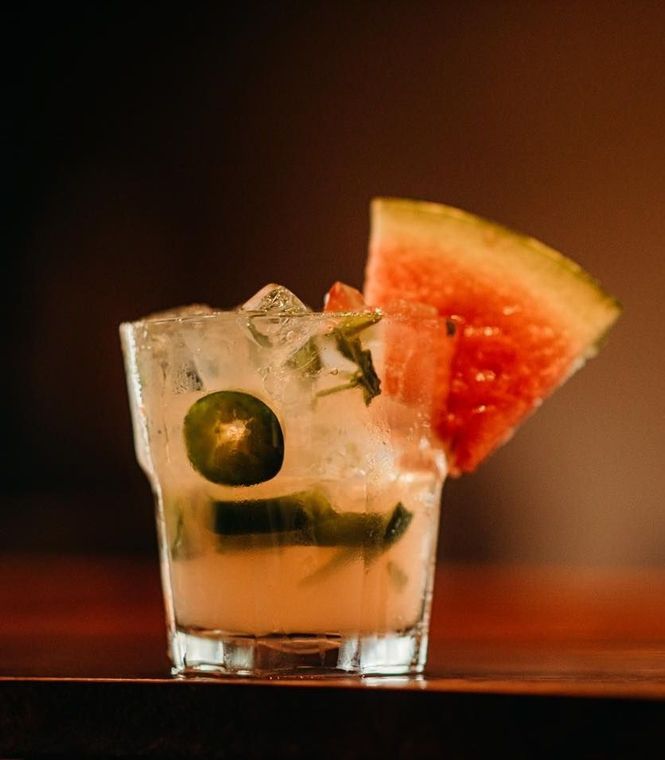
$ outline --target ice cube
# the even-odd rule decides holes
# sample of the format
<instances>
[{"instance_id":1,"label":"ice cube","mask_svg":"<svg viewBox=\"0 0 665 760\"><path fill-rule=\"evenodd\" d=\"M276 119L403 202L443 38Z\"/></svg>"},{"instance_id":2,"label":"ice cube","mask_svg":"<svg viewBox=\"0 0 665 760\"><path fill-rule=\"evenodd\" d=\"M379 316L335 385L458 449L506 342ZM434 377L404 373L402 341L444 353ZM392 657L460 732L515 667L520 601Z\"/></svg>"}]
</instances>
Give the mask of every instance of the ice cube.
<instances>
[{"instance_id":1,"label":"ice cube","mask_svg":"<svg viewBox=\"0 0 665 760\"><path fill-rule=\"evenodd\" d=\"M202 390L204 385L196 364L193 352L182 335L170 330L167 334L156 334L152 342L152 359L160 368L167 389L172 393L177 395Z\"/></svg>"},{"instance_id":2,"label":"ice cube","mask_svg":"<svg viewBox=\"0 0 665 760\"><path fill-rule=\"evenodd\" d=\"M238 308L243 311L266 312L270 313L277 312L288 315L298 314L311 311L298 297L285 287L274 283L270 283L262 288L253 296Z\"/></svg>"},{"instance_id":3,"label":"ice cube","mask_svg":"<svg viewBox=\"0 0 665 760\"><path fill-rule=\"evenodd\" d=\"M168 387L173 394L189 393L203 390L205 385L196 356L199 340L196 326L178 321L190 317L204 317L219 313L219 310L206 304L194 303L152 313L144 318L143 322L164 322L153 335L153 359L159 362Z\"/></svg>"},{"instance_id":4,"label":"ice cube","mask_svg":"<svg viewBox=\"0 0 665 760\"><path fill-rule=\"evenodd\" d=\"M284 286L272 283L265 286L241 306L238 311L253 342L257 371L263 379L265 391L274 399L286 404L295 404L304 397L303 382L311 380L311 376L317 369L318 353L312 337L322 328L316 319L303 319L303 315L312 314L311 310L296 296Z\"/></svg>"},{"instance_id":5,"label":"ice cube","mask_svg":"<svg viewBox=\"0 0 665 760\"><path fill-rule=\"evenodd\" d=\"M190 329L178 322L171 324L163 324L153 337L153 357L159 363L170 391L175 394L189 393L202 390L204 385L194 357L194 351L189 344L191 337ZM144 322L157 322L171 320L177 320L188 317L213 315L217 311L206 304L191 304L153 313L144 318Z\"/></svg>"},{"instance_id":6,"label":"ice cube","mask_svg":"<svg viewBox=\"0 0 665 760\"><path fill-rule=\"evenodd\" d=\"M297 317L312 311L286 287L272 283L265 286L238 309L240 314L248 312L247 326L256 344L263 348L290 347L290 351L296 351L308 337L308 325Z\"/></svg>"}]
</instances>

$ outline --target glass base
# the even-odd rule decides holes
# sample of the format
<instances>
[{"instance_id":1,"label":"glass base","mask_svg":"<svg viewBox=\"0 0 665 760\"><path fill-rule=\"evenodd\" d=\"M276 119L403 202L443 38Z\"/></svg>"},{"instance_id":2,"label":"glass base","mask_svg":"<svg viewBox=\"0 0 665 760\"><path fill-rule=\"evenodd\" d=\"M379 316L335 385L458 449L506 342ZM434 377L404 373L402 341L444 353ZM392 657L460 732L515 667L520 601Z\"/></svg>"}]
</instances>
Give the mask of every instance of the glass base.
<instances>
[{"instance_id":1,"label":"glass base","mask_svg":"<svg viewBox=\"0 0 665 760\"><path fill-rule=\"evenodd\" d=\"M233 635L215 631L178 629L171 638L172 674L180 676L204 676L285 677L303 677L393 675L414 675L422 673L427 655L427 636L419 630L371 635L302 634L257 636Z\"/></svg>"}]
</instances>

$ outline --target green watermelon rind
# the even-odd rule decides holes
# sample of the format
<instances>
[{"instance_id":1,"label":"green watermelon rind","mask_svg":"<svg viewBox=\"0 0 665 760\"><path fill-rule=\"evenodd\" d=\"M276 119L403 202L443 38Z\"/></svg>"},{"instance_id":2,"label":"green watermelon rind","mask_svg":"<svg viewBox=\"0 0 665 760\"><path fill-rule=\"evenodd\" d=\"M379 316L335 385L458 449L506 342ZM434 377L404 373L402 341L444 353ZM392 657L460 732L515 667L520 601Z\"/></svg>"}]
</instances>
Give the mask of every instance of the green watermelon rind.
<instances>
[{"instance_id":1,"label":"green watermelon rind","mask_svg":"<svg viewBox=\"0 0 665 760\"><path fill-rule=\"evenodd\" d=\"M412 246L421 251L430 249L433 258L444 256L489 277L502 277L505 282L519 284L529 293L546 303L558 322L563 324L574 343L573 350L581 361L595 355L622 309L618 300L608 294L596 280L574 261L534 238L514 231L502 225L451 206L423 201L382 197L373 199L371 206L372 230L370 248L383 245ZM368 302L372 303L372 291L365 293ZM371 254L367 270L374 266Z\"/></svg>"}]
</instances>

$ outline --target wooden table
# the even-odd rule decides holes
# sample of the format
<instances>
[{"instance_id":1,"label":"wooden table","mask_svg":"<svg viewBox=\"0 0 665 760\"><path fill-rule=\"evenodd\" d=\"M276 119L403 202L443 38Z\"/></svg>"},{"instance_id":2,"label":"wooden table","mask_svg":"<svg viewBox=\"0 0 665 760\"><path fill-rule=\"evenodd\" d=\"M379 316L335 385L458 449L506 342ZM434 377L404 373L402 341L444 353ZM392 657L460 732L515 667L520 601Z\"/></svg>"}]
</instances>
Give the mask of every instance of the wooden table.
<instances>
[{"instance_id":1,"label":"wooden table","mask_svg":"<svg viewBox=\"0 0 665 760\"><path fill-rule=\"evenodd\" d=\"M0 757L71 757L77 755L120 757L218 757L222 758L305 757L485 757L505 750L512 757L648 757L653 744L665 737L665 569L602 569L549 567L441 566L437 572L428 672L422 679L220 680L179 681L169 678L157 561L139 558L11 556L0 559Z\"/></svg>"}]
</instances>

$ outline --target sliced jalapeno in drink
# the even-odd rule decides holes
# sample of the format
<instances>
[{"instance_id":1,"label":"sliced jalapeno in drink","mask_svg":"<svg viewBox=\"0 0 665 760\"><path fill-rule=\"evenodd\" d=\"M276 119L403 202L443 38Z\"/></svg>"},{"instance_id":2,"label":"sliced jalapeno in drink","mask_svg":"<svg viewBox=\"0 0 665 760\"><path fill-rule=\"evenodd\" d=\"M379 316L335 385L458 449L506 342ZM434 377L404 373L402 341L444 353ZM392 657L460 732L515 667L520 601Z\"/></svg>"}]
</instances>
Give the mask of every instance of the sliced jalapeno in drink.
<instances>
[{"instance_id":1,"label":"sliced jalapeno in drink","mask_svg":"<svg viewBox=\"0 0 665 760\"><path fill-rule=\"evenodd\" d=\"M281 426L274 412L261 400L249 394L236 391L218 391L205 396L195 402L189 410L184 421L184 435L188 457L193 467L204 477L214 483L231 486L249 486L269 480L279 472L284 459L284 440Z\"/></svg>"}]
</instances>

